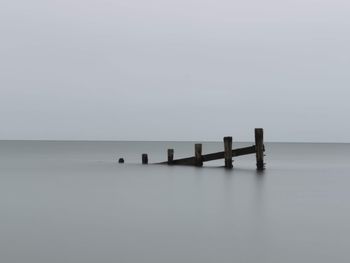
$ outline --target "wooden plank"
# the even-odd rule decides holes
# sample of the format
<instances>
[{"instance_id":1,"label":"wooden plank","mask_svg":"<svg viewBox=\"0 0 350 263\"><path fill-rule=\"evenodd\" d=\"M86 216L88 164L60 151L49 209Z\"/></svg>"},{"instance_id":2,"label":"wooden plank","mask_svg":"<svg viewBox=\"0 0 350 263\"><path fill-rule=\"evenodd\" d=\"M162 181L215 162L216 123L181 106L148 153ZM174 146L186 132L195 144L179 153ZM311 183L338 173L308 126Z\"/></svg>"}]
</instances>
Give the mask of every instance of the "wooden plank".
<instances>
[{"instance_id":1,"label":"wooden plank","mask_svg":"<svg viewBox=\"0 0 350 263\"><path fill-rule=\"evenodd\" d=\"M235 149L232 150L232 157L235 157L244 155L253 154L257 151L255 151L255 147L254 145L252 146ZM224 157L224 152L215 152L217 153L205 154L207 155L202 155L202 161L205 162L216 160L225 158ZM195 157L187 157L189 158L185 158L174 160L173 160L171 164L191 165L195 165ZM159 164L166 164L169 162L163 162Z\"/></svg>"},{"instance_id":2,"label":"wooden plank","mask_svg":"<svg viewBox=\"0 0 350 263\"><path fill-rule=\"evenodd\" d=\"M225 167L231 169L233 167L232 162L232 137L224 137L224 151Z\"/></svg>"},{"instance_id":3,"label":"wooden plank","mask_svg":"<svg viewBox=\"0 0 350 263\"><path fill-rule=\"evenodd\" d=\"M214 160L223 159L224 157L224 152L217 152L215 153L207 154L202 156L203 162L213 161Z\"/></svg>"},{"instance_id":4,"label":"wooden plank","mask_svg":"<svg viewBox=\"0 0 350 263\"><path fill-rule=\"evenodd\" d=\"M202 144L195 144L195 165L199 167L203 166L202 155Z\"/></svg>"},{"instance_id":5,"label":"wooden plank","mask_svg":"<svg viewBox=\"0 0 350 263\"><path fill-rule=\"evenodd\" d=\"M191 166L195 165L195 157L187 157L189 158L184 158L176 160L173 161L172 164L177 165L193 165Z\"/></svg>"},{"instance_id":6,"label":"wooden plank","mask_svg":"<svg viewBox=\"0 0 350 263\"><path fill-rule=\"evenodd\" d=\"M235 149L232 150L232 157L234 157L251 154L255 153L255 146L249 146L251 147L247 147ZM224 157L224 152L218 152L214 153L208 154L202 156L204 162L216 160L225 158Z\"/></svg>"},{"instance_id":7,"label":"wooden plank","mask_svg":"<svg viewBox=\"0 0 350 263\"><path fill-rule=\"evenodd\" d=\"M265 166L264 161L264 150L263 133L263 129L261 128L256 128L255 131L255 138L256 156L256 160L257 170L264 170Z\"/></svg>"},{"instance_id":8,"label":"wooden plank","mask_svg":"<svg viewBox=\"0 0 350 263\"><path fill-rule=\"evenodd\" d=\"M254 154L256 150L255 147L255 145L252 146L243 148L239 148L235 150L232 151L232 153L233 157L238 156L246 155L250 154Z\"/></svg>"}]
</instances>

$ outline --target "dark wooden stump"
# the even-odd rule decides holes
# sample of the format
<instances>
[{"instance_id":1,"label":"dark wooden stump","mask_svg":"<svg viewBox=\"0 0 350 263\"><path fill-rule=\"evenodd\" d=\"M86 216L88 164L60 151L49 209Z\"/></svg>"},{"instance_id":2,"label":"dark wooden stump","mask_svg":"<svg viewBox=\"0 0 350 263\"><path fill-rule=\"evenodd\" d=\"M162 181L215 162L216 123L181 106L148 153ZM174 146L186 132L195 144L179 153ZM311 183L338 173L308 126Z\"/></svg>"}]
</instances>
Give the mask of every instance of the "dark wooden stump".
<instances>
[{"instance_id":1,"label":"dark wooden stump","mask_svg":"<svg viewBox=\"0 0 350 263\"><path fill-rule=\"evenodd\" d=\"M142 154L142 164L148 164L148 155L146 154Z\"/></svg>"},{"instance_id":2,"label":"dark wooden stump","mask_svg":"<svg viewBox=\"0 0 350 263\"><path fill-rule=\"evenodd\" d=\"M264 148L263 133L263 129L261 128L256 128L255 131L255 146L256 152L257 170L263 170L265 169L264 158Z\"/></svg>"},{"instance_id":3,"label":"dark wooden stump","mask_svg":"<svg viewBox=\"0 0 350 263\"><path fill-rule=\"evenodd\" d=\"M225 164L225 168L229 168L229 169L233 168L233 166L232 161L233 163L232 156L232 137L224 137L224 152Z\"/></svg>"},{"instance_id":4,"label":"dark wooden stump","mask_svg":"<svg viewBox=\"0 0 350 263\"><path fill-rule=\"evenodd\" d=\"M202 144L195 144L195 165L199 167L203 166L202 151Z\"/></svg>"},{"instance_id":5,"label":"dark wooden stump","mask_svg":"<svg viewBox=\"0 0 350 263\"><path fill-rule=\"evenodd\" d=\"M123 158L119 158L118 163L124 163L124 159Z\"/></svg>"},{"instance_id":6,"label":"dark wooden stump","mask_svg":"<svg viewBox=\"0 0 350 263\"><path fill-rule=\"evenodd\" d=\"M167 153L168 155L168 163L169 165L173 163L174 157L174 149L168 149Z\"/></svg>"}]
</instances>

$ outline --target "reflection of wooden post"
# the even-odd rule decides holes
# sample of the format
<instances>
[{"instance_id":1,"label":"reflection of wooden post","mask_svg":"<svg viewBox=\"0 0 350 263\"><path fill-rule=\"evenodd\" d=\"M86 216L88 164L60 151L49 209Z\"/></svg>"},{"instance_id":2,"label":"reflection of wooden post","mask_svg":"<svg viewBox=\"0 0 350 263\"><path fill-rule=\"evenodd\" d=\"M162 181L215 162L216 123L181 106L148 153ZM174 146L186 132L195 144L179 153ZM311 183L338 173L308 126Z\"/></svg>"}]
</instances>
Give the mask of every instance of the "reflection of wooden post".
<instances>
[{"instance_id":1,"label":"reflection of wooden post","mask_svg":"<svg viewBox=\"0 0 350 263\"><path fill-rule=\"evenodd\" d=\"M231 168L233 167L232 162L232 137L224 137L224 149L225 167L227 168Z\"/></svg>"},{"instance_id":2,"label":"reflection of wooden post","mask_svg":"<svg viewBox=\"0 0 350 263\"><path fill-rule=\"evenodd\" d=\"M168 164L172 164L174 159L174 149L168 149Z\"/></svg>"},{"instance_id":3,"label":"reflection of wooden post","mask_svg":"<svg viewBox=\"0 0 350 263\"><path fill-rule=\"evenodd\" d=\"M142 154L142 164L148 164L148 155L146 154Z\"/></svg>"},{"instance_id":4,"label":"reflection of wooden post","mask_svg":"<svg viewBox=\"0 0 350 263\"><path fill-rule=\"evenodd\" d=\"M201 167L199 166L203 166L202 153L202 144L195 144L195 165Z\"/></svg>"},{"instance_id":5,"label":"reflection of wooden post","mask_svg":"<svg viewBox=\"0 0 350 263\"><path fill-rule=\"evenodd\" d=\"M263 129L261 128L256 128L255 131L255 146L256 152L257 170L264 170L264 150L263 133Z\"/></svg>"}]
</instances>

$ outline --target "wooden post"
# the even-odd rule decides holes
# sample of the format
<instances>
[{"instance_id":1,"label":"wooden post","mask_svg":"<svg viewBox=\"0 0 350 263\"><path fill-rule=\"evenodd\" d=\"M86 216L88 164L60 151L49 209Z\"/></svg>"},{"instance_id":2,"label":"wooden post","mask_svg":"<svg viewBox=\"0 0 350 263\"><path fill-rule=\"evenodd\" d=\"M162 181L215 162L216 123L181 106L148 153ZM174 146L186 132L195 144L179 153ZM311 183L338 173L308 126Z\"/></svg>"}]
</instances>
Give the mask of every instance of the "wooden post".
<instances>
[{"instance_id":1,"label":"wooden post","mask_svg":"<svg viewBox=\"0 0 350 263\"><path fill-rule=\"evenodd\" d=\"M174 159L174 149L168 149L168 153L167 151L168 155L168 164L172 164Z\"/></svg>"},{"instance_id":2,"label":"wooden post","mask_svg":"<svg viewBox=\"0 0 350 263\"><path fill-rule=\"evenodd\" d=\"M256 152L257 170L264 170L264 148L263 133L263 129L261 128L256 128L255 131L255 144Z\"/></svg>"},{"instance_id":3,"label":"wooden post","mask_svg":"<svg viewBox=\"0 0 350 263\"><path fill-rule=\"evenodd\" d=\"M232 162L232 137L224 137L224 152L225 164L225 168L229 168L229 169L233 168Z\"/></svg>"},{"instance_id":4,"label":"wooden post","mask_svg":"<svg viewBox=\"0 0 350 263\"><path fill-rule=\"evenodd\" d=\"M124 163L124 159L123 158L119 158L118 163Z\"/></svg>"},{"instance_id":5,"label":"wooden post","mask_svg":"<svg viewBox=\"0 0 350 263\"><path fill-rule=\"evenodd\" d=\"M148 164L148 155L146 154L142 154L142 164Z\"/></svg>"},{"instance_id":6,"label":"wooden post","mask_svg":"<svg viewBox=\"0 0 350 263\"><path fill-rule=\"evenodd\" d=\"M202 144L195 144L195 165L199 167L203 166L202 153Z\"/></svg>"}]
</instances>

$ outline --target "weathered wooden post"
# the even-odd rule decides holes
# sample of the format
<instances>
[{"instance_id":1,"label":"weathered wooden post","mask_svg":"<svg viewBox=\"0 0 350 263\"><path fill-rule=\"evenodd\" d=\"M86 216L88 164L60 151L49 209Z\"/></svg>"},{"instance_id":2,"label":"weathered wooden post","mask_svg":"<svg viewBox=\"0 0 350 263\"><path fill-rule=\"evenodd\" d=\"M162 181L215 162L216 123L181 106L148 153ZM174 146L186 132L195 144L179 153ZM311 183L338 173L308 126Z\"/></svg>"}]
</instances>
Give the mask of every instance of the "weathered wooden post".
<instances>
[{"instance_id":1,"label":"weathered wooden post","mask_svg":"<svg viewBox=\"0 0 350 263\"><path fill-rule=\"evenodd\" d=\"M265 166L264 161L264 148L263 133L263 129L261 128L256 128L255 131L255 142L256 158L257 164L256 162L257 168L257 170L264 170Z\"/></svg>"},{"instance_id":2,"label":"weathered wooden post","mask_svg":"<svg viewBox=\"0 0 350 263\"><path fill-rule=\"evenodd\" d=\"M124 163L124 159L123 158L119 158L118 163Z\"/></svg>"},{"instance_id":3,"label":"weathered wooden post","mask_svg":"<svg viewBox=\"0 0 350 263\"><path fill-rule=\"evenodd\" d=\"M167 151L168 157L168 164L172 164L174 159L174 149L168 149L168 153Z\"/></svg>"},{"instance_id":4,"label":"weathered wooden post","mask_svg":"<svg viewBox=\"0 0 350 263\"><path fill-rule=\"evenodd\" d=\"M148 155L146 154L142 154L142 164L148 164Z\"/></svg>"},{"instance_id":5,"label":"weathered wooden post","mask_svg":"<svg viewBox=\"0 0 350 263\"><path fill-rule=\"evenodd\" d=\"M233 166L232 161L233 163L232 156L232 137L224 137L224 152L225 164L225 168L233 168Z\"/></svg>"},{"instance_id":6,"label":"weathered wooden post","mask_svg":"<svg viewBox=\"0 0 350 263\"><path fill-rule=\"evenodd\" d=\"M195 144L195 165L199 167L203 166L202 153L202 144Z\"/></svg>"}]
</instances>

